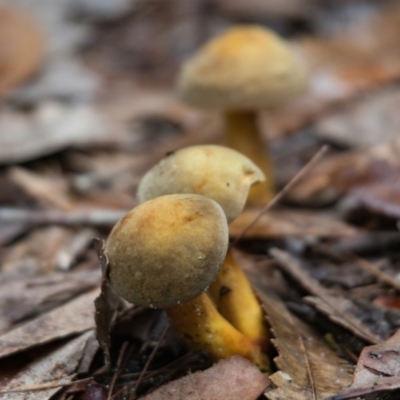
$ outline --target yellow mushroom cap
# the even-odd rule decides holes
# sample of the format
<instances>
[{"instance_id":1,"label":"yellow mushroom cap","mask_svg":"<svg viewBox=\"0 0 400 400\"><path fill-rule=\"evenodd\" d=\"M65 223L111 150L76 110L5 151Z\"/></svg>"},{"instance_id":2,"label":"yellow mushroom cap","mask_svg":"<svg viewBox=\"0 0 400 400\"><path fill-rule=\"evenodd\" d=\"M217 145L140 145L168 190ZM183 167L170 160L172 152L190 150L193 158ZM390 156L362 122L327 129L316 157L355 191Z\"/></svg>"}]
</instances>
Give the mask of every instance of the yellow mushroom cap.
<instances>
[{"instance_id":1,"label":"yellow mushroom cap","mask_svg":"<svg viewBox=\"0 0 400 400\"><path fill-rule=\"evenodd\" d=\"M249 158L234 150L226 147L214 145L201 145L184 148L168 155L146 173L139 185L137 195L140 202L168 194L179 193L191 193L203 195L216 201L223 209L229 222L235 219L243 209L247 199L250 187L255 183L266 180L264 174Z\"/></svg>"},{"instance_id":2,"label":"yellow mushroom cap","mask_svg":"<svg viewBox=\"0 0 400 400\"><path fill-rule=\"evenodd\" d=\"M189 104L202 108L237 109L256 109L277 106L291 99L304 90L307 84L308 76L306 68L304 64L283 39L268 29L254 25L249 25L231 29L208 43L191 59L184 65L178 81L178 90L182 99Z\"/></svg>"},{"instance_id":3,"label":"yellow mushroom cap","mask_svg":"<svg viewBox=\"0 0 400 400\"><path fill-rule=\"evenodd\" d=\"M115 225L106 242L105 251L109 260L109 277L112 285L119 295L134 304L147 307L166 308L189 301L204 292L217 276L226 255L228 244L228 227L225 215L221 207L214 201L202 196L190 194L176 194L156 198L137 206L128 213Z\"/></svg>"}]
</instances>

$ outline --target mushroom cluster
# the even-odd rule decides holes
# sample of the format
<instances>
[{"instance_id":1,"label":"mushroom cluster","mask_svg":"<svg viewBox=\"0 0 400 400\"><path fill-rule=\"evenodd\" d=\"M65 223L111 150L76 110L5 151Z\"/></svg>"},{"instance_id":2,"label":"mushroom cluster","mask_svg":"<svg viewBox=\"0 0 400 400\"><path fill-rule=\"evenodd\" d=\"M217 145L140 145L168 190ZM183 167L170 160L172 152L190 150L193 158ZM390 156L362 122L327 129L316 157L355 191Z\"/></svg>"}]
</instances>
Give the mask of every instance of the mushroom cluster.
<instances>
[{"instance_id":1,"label":"mushroom cluster","mask_svg":"<svg viewBox=\"0 0 400 400\"><path fill-rule=\"evenodd\" d=\"M110 263L110 281L117 292L125 299L138 305L165 309L172 326L194 347L205 352L216 360L238 354L248 359L267 372L270 362L264 353L268 340L268 332L264 322L264 313L244 273L236 263L228 246L228 225L243 209L251 186L264 179L263 173L251 160L234 150L219 146L192 146L169 154L145 175L138 189L138 197L141 204L128 213L113 229L107 240L105 249Z\"/></svg>"}]
</instances>

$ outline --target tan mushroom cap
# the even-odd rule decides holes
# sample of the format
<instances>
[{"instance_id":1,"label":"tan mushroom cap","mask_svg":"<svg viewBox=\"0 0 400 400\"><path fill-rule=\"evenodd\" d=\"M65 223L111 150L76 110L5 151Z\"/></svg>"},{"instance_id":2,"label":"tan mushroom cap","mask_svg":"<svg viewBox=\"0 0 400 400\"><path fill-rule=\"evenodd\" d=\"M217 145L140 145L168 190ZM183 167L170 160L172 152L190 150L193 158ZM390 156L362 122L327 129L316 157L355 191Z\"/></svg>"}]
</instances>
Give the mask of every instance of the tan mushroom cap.
<instances>
[{"instance_id":1,"label":"tan mushroom cap","mask_svg":"<svg viewBox=\"0 0 400 400\"><path fill-rule=\"evenodd\" d=\"M208 43L191 59L184 64L178 83L178 90L182 99L189 104L202 108L239 109L256 109L277 106L291 99L304 90L307 84L308 74L304 64L283 39L268 29L254 25L249 25L231 29Z\"/></svg>"},{"instance_id":2,"label":"tan mushroom cap","mask_svg":"<svg viewBox=\"0 0 400 400\"><path fill-rule=\"evenodd\" d=\"M234 150L226 147L214 145L201 145L184 148L167 156L146 173L139 186L137 195L140 202L168 194L179 193L191 193L203 195L216 201L223 209L229 222L235 219L244 208L250 188L254 183L266 180L263 172L249 158Z\"/></svg>"},{"instance_id":3,"label":"tan mushroom cap","mask_svg":"<svg viewBox=\"0 0 400 400\"><path fill-rule=\"evenodd\" d=\"M140 205L130 211L114 227L107 240L105 249L110 265L110 281L117 293L128 301L139 306L165 308L189 301L204 292L216 277L225 258L228 245L228 227L225 215L222 209L215 201L199 195L175 194L156 198Z\"/></svg>"}]
</instances>

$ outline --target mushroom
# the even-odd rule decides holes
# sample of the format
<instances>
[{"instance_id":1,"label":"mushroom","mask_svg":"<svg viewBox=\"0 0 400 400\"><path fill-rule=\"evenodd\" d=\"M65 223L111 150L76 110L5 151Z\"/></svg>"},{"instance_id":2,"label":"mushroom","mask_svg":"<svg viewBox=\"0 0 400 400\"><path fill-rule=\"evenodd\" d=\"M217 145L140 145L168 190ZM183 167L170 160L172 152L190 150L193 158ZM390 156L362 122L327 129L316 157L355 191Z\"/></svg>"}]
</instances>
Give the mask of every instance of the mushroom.
<instances>
[{"instance_id":1,"label":"mushroom","mask_svg":"<svg viewBox=\"0 0 400 400\"><path fill-rule=\"evenodd\" d=\"M195 347L206 352L215 359L227 357L235 354L239 354L253 361L262 368L266 369L267 361L259 346L238 331L218 313L210 299L205 292L218 273L225 257L228 245L228 227L226 217L221 207L215 201L199 195L189 194L176 194L158 197L141 204L129 212L114 226L106 242L105 251L109 260L109 280L118 294L129 302L146 307L155 307L165 309L173 327Z\"/></svg>"},{"instance_id":2,"label":"mushroom","mask_svg":"<svg viewBox=\"0 0 400 400\"><path fill-rule=\"evenodd\" d=\"M43 36L38 26L27 16L17 9L1 5L0 10L0 98L7 95L16 87L32 76L39 68L43 60L44 50Z\"/></svg>"},{"instance_id":3,"label":"mushroom","mask_svg":"<svg viewBox=\"0 0 400 400\"><path fill-rule=\"evenodd\" d=\"M190 193L203 195L216 201L224 209L228 222L232 222L244 208L248 195L249 189L252 185L265 179L263 172L248 158L237 151L223 146L213 145L199 145L184 148L174 152L168 153L166 157L148 171L140 182L137 193L138 201L142 202L162 195L178 193Z\"/></svg>"},{"instance_id":4,"label":"mushroom","mask_svg":"<svg viewBox=\"0 0 400 400\"><path fill-rule=\"evenodd\" d=\"M274 195L274 183L270 159L264 151L264 145L257 126L257 113L260 109L277 107L287 102L303 91L307 84L307 71L304 64L294 53L283 39L268 29L254 25L245 25L230 30L206 44L196 55L185 63L178 79L178 91L182 99L188 104L205 109L218 109L224 112L227 145L243 153L255 162L263 171L268 180L254 184L248 200L253 204L264 205Z\"/></svg>"},{"instance_id":5,"label":"mushroom","mask_svg":"<svg viewBox=\"0 0 400 400\"><path fill-rule=\"evenodd\" d=\"M201 145L184 148L168 155L146 173L139 185L137 195L140 202L168 194L175 193L195 193L211 198L220 204L226 215L228 222L233 221L243 209L251 186L264 179L262 171L249 159L235 150L226 147L214 145ZM239 331L244 334L254 342L260 344L264 349L267 345L269 336L264 320L264 313L256 296L246 276L234 260L230 249L216 280L211 285L209 293L215 302L222 315Z\"/></svg>"}]
</instances>

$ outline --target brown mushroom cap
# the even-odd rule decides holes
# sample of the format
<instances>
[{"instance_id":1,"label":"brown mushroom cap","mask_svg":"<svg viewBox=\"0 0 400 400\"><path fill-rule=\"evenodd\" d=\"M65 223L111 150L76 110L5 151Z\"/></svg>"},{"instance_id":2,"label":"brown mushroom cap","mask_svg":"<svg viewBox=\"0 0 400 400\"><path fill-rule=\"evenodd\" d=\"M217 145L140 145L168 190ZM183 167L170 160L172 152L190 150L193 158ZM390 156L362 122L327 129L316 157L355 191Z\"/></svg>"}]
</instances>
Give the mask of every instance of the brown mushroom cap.
<instances>
[{"instance_id":1,"label":"brown mushroom cap","mask_svg":"<svg viewBox=\"0 0 400 400\"><path fill-rule=\"evenodd\" d=\"M235 219L243 209L247 199L250 187L255 183L265 180L263 172L249 159L237 151L226 147L214 145L201 145L184 148L167 156L146 173L139 186L137 195L140 202L168 194L179 193L195 193L211 198L221 205L229 222Z\"/></svg>"},{"instance_id":2,"label":"brown mushroom cap","mask_svg":"<svg viewBox=\"0 0 400 400\"><path fill-rule=\"evenodd\" d=\"M44 39L38 26L26 15L17 9L0 5L0 96L4 95L20 84L36 72L39 68L43 60L44 46Z\"/></svg>"},{"instance_id":3,"label":"brown mushroom cap","mask_svg":"<svg viewBox=\"0 0 400 400\"><path fill-rule=\"evenodd\" d=\"M110 281L117 293L133 304L149 307L166 308L189 301L204 292L215 279L224 260L228 245L228 228L225 215L221 207L214 201L202 196L190 194L176 194L156 198L140 205L130 211L114 227L107 240L105 249L110 265Z\"/></svg>"},{"instance_id":4,"label":"brown mushroom cap","mask_svg":"<svg viewBox=\"0 0 400 400\"><path fill-rule=\"evenodd\" d=\"M259 26L249 25L231 29L208 43L191 59L184 64L178 83L178 90L183 100L189 104L202 108L237 109L256 109L277 106L291 99L304 90L307 84L307 71L304 64L296 55L284 40L271 31Z\"/></svg>"}]
</instances>

